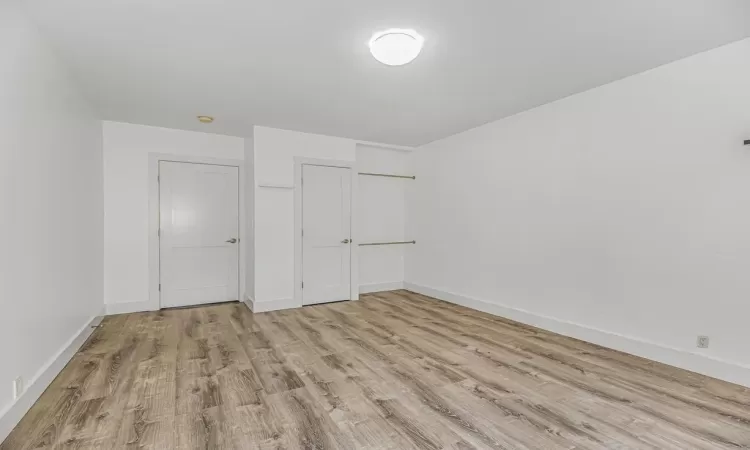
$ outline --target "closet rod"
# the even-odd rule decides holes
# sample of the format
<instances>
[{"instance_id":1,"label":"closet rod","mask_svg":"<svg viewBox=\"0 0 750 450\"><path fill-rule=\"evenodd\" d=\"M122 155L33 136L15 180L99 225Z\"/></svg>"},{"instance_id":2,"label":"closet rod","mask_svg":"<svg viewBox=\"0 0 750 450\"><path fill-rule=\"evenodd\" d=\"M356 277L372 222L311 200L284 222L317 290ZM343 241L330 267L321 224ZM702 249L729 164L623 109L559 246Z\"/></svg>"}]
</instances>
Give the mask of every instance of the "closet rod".
<instances>
[{"instance_id":1,"label":"closet rod","mask_svg":"<svg viewBox=\"0 0 750 450\"><path fill-rule=\"evenodd\" d=\"M374 243L370 243L358 244L361 246L379 246L390 245L411 244L416 244L416 241L401 241L399 242L392 242Z\"/></svg>"},{"instance_id":2,"label":"closet rod","mask_svg":"<svg viewBox=\"0 0 750 450\"><path fill-rule=\"evenodd\" d=\"M415 176L395 175L391 174L373 173L368 173L360 172L359 175L370 176L387 177L394 178L398 178L411 179L415 180L416 178Z\"/></svg>"}]
</instances>

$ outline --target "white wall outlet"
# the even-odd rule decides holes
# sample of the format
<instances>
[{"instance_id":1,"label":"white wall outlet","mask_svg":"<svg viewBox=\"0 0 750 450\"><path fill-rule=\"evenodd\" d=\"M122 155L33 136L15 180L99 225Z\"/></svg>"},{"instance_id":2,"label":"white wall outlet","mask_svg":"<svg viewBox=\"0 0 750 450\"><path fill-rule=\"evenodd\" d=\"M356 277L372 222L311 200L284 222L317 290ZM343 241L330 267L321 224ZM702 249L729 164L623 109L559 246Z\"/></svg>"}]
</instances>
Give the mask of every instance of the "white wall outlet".
<instances>
[{"instance_id":1,"label":"white wall outlet","mask_svg":"<svg viewBox=\"0 0 750 450\"><path fill-rule=\"evenodd\" d=\"M18 376L13 382L13 396L14 400L19 398L23 391L24 390L23 381L22 377Z\"/></svg>"},{"instance_id":2,"label":"white wall outlet","mask_svg":"<svg viewBox=\"0 0 750 450\"><path fill-rule=\"evenodd\" d=\"M707 336L698 336L697 341L697 347L700 348L708 348L709 346L709 337Z\"/></svg>"}]
</instances>

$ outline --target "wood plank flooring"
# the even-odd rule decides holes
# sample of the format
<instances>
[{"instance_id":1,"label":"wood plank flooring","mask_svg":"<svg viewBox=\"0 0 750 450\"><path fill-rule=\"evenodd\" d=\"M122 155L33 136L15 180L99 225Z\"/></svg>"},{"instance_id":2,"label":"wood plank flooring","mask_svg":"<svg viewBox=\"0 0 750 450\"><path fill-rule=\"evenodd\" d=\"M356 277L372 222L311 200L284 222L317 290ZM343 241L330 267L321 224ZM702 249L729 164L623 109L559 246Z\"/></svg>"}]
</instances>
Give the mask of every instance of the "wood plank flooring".
<instances>
[{"instance_id":1,"label":"wood plank flooring","mask_svg":"<svg viewBox=\"0 0 750 450\"><path fill-rule=\"evenodd\" d=\"M254 315L242 303L107 317L2 446L1 450L48 449L501 449L697 449L750 448L750 390L740 387L568 338L405 291L362 296L363 300Z\"/></svg>"}]
</instances>

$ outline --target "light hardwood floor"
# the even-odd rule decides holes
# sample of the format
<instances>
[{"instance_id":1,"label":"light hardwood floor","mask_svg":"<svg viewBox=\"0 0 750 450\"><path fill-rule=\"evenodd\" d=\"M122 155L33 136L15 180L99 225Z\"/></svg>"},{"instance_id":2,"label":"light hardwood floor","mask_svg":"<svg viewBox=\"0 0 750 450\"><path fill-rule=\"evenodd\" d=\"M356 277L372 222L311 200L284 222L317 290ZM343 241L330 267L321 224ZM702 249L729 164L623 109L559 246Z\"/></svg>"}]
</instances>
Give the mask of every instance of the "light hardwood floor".
<instances>
[{"instance_id":1,"label":"light hardwood floor","mask_svg":"<svg viewBox=\"0 0 750 450\"><path fill-rule=\"evenodd\" d=\"M2 450L41 449L357 449L516 449L599 448L710 449L750 447L750 390L404 291L363 296L362 301L324 305L288 311L253 315L242 303L108 317L1 447Z\"/></svg>"}]
</instances>

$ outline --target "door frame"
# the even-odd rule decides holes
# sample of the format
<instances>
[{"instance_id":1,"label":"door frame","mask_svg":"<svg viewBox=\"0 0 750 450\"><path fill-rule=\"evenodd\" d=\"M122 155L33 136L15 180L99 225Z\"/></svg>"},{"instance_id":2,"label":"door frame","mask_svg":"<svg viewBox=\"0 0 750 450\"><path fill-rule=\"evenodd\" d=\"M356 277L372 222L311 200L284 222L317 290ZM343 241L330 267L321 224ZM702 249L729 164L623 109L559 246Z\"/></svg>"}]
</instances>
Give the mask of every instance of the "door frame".
<instances>
[{"instance_id":1,"label":"door frame","mask_svg":"<svg viewBox=\"0 0 750 450\"><path fill-rule=\"evenodd\" d=\"M302 190L302 165L311 165L349 169L351 178L351 206L350 210L351 232L350 259L351 263L350 278L350 301L359 300L359 268L358 260L359 238L357 221L358 189L358 174L355 161L325 159L301 157L294 157L294 174L295 178L294 189L294 287L294 302L297 307L303 307L302 283L303 279L302 262L302 209L303 203Z\"/></svg>"},{"instance_id":2,"label":"door frame","mask_svg":"<svg viewBox=\"0 0 750 450\"><path fill-rule=\"evenodd\" d=\"M167 162L186 163L237 167L239 176L238 184L239 196L239 227L238 300L243 301L246 287L245 272L246 268L245 235L245 177L243 160L160 153L152 152L149 156L148 170L149 216L148 234L149 238L148 262L149 284L149 306L147 310L154 311L161 309L160 289L160 239L159 235L160 213L159 165L162 161Z\"/></svg>"}]
</instances>

